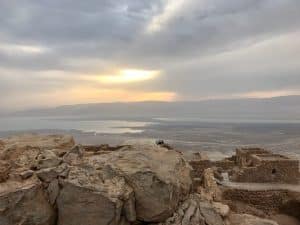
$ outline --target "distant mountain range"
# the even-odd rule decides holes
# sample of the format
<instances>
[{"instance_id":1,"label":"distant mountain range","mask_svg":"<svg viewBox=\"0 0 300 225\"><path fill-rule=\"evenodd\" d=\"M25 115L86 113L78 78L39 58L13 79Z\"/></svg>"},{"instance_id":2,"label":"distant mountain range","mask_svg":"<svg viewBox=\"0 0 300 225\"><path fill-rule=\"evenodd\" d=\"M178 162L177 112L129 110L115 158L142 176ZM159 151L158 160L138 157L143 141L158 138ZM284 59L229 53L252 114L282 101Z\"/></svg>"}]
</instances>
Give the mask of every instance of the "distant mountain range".
<instances>
[{"instance_id":1,"label":"distant mountain range","mask_svg":"<svg viewBox=\"0 0 300 225\"><path fill-rule=\"evenodd\" d=\"M115 103L99 103L61 106L53 108L38 109L14 113L14 116L45 116L66 117L70 117L107 119L114 118L126 119L165 118L196 118L219 119L240 119L281 120L300 120L300 96L286 96L282 97L278 97L262 99L241 99L219 100L213 100L181 102L157 102L153 101L145 102Z\"/></svg>"}]
</instances>

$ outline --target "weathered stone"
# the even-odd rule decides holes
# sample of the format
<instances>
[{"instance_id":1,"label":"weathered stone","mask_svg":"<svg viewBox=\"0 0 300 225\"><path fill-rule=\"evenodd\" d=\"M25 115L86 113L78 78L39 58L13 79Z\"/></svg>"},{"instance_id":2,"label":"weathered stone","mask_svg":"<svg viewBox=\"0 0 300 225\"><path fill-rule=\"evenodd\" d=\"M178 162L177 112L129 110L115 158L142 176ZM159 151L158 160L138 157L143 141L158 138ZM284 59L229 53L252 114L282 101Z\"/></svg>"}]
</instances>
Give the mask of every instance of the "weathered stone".
<instances>
[{"instance_id":1,"label":"weathered stone","mask_svg":"<svg viewBox=\"0 0 300 225\"><path fill-rule=\"evenodd\" d=\"M230 211L230 209L228 205L223 204L219 202L213 202L212 204L218 214L219 214L223 217L227 217L229 215Z\"/></svg>"},{"instance_id":2,"label":"weathered stone","mask_svg":"<svg viewBox=\"0 0 300 225\"><path fill-rule=\"evenodd\" d=\"M118 175L125 178L127 183L133 188L136 201L136 208L137 218L142 221L149 222L158 222L163 221L172 215L172 214L176 209L180 201L184 200L187 196L191 187L190 169L187 163L183 159L179 153L161 148L157 147L145 148L134 147L131 149L113 152L107 155L108 159L105 163L111 167Z\"/></svg>"},{"instance_id":3,"label":"weathered stone","mask_svg":"<svg viewBox=\"0 0 300 225\"><path fill-rule=\"evenodd\" d=\"M43 169L48 168L55 167L59 166L62 161L63 160L58 157L57 157L55 153L50 150L44 150L37 156L36 169Z\"/></svg>"},{"instance_id":4,"label":"weathered stone","mask_svg":"<svg viewBox=\"0 0 300 225\"><path fill-rule=\"evenodd\" d=\"M274 221L266 219L264 219L250 215L246 214L231 214L229 220L231 224L232 225L279 225Z\"/></svg>"},{"instance_id":5,"label":"weathered stone","mask_svg":"<svg viewBox=\"0 0 300 225\"><path fill-rule=\"evenodd\" d=\"M24 180L29 178L33 176L34 172L31 170L27 170L25 171L24 171L20 173L20 177Z\"/></svg>"},{"instance_id":6,"label":"weathered stone","mask_svg":"<svg viewBox=\"0 0 300 225\"><path fill-rule=\"evenodd\" d=\"M0 160L0 183L4 182L8 179L10 170L10 164L2 160Z\"/></svg>"},{"instance_id":7,"label":"weathered stone","mask_svg":"<svg viewBox=\"0 0 300 225\"><path fill-rule=\"evenodd\" d=\"M72 167L69 174L69 177L61 182L62 188L57 199L57 205L59 214L58 221L58 225L80 225L84 224L95 225L116 225L120 222L122 210L125 201L126 203L129 197L131 197L132 189L126 185L124 178L115 177L111 179L102 180L102 171L97 171L91 167L85 168Z\"/></svg>"},{"instance_id":8,"label":"weathered stone","mask_svg":"<svg viewBox=\"0 0 300 225\"><path fill-rule=\"evenodd\" d=\"M207 201L205 201L198 195L197 194L193 194L185 201L179 206L178 210L174 213L172 217L168 218L165 222L160 224L161 225L224 225L224 222L222 218L215 209L212 204Z\"/></svg>"},{"instance_id":9,"label":"weathered stone","mask_svg":"<svg viewBox=\"0 0 300 225\"><path fill-rule=\"evenodd\" d=\"M54 205L59 194L59 183L57 179L56 179L52 181L49 185L47 189L49 200L52 206L53 205Z\"/></svg>"},{"instance_id":10,"label":"weathered stone","mask_svg":"<svg viewBox=\"0 0 300 225\"><path fill-rule=\"evenodd\" d=\"M0 185L0 225L14 225L18 224L27 225L54 225L55 219L55 213L54 211L48 202L46 194L43 190L41 183L33 177L24 181L16 181L10 180Z\"/></svg>"},{"instance_id":11,"label":"weathered stone","mask_svg":"<svg viewBox=\"0 0 300 225\"><path fill-rule=\"evenodd\" d=\"M134 192L131 192L130 195L132 195L128 197L127 201L124 202L124 214L126 218L129 222L133 222L136 221L136 216L135 201Z\"/></svg>"},{"instance_id":12,"label":"weathered stone","mask_svg":"<svg viewBox=\"0 0 300 225\"><path fill-rule=\"evenodd\" d=\"M44 182L48 182L48 183L55 179L56 179L59 177L66 177L68 174L69 169L67 164L64 163L57 167L53 167L39 170L36 173L40 180Z\"/></svg>"},{"instance_id":13,"label":"weathered stone","mask_svg":"<svg viewBox=\"0 0 300 225\"><path fill-rule=\"evenodd\" d=\"M209 168L204 170L202 179L203 185L203 187L198 187L198 188L197 192L201 194L201 196L202 196L208 200L213 201L219 201L221 198L222 193L218 186L214 177L214 173L213 169Z\"/></svg>"},{"instance_id":14,"label":"weathered stone","mask_svg":"<svg viewBox=\"0 0 300 225\"><path fill-rule=\"evenodd\" d=\"M29 146L33 148L38 148L51 150L54 149L71 149L75 144L73 137L69 135L41 135L28 134L24 135L14 136L7 138L1 140L6 149L6 147L8 147L17 146L21 148L24 147Z\"/></svg>"},{"instance_id":15,"label":"weathered stone","mask_svg":"<svg viewBox=\"0 0 300 225\"><path fill-rule=\"evenodd\" d=\"M70 150L74 145L74 141L71 136L63 135L23 135L2 139L1 141L2 145L2 149L0 152L0 160L3 160L7 162L11 165L12 170L17 170L21 167L23 170L30 169L37 169L41 168L50 167L56 165L59 159L54 157L50 152L59 149L65 149ZM37 165L37 159L40 164L41 165ZM51 156L49 160L49 156ZM42 158L45 157L45 159Z\"/></svg>"},{"instance_id":16,"label":"weathered stone","mask_svg":"<svg viewBox=\"0 0 300 225\"><path fill-rule=\"evenodd\" d=\"M178 152L158 147L138 146L140 147L125 146L101 149L96 148L86 152L84 147L78 146L72 148L74 144L73 139L66 139L62 136L38 136L31 135L4 139L0 158L13 165L9 178L2 184L11 185L17 190L12 188L13 193L20 191L33 196L24 198L26 207L19 204L19 200L13 199L16 205L8 207L4 203L0 203L0 224L9 225L48 225L52 225L54 214L53 209L58 209L57 225L114 225L136 223L136 221L153 223L163 221L172 215L180 203L187 198L191 187L190 167ZM199 207L195 212L190 212L190 215L194 214L198 211L197 217L186 217L185 221L202 221ZM28 169L33 168L34 172ZM30 181L34 181L31 186Z\"/></svg>"}]
</instances>

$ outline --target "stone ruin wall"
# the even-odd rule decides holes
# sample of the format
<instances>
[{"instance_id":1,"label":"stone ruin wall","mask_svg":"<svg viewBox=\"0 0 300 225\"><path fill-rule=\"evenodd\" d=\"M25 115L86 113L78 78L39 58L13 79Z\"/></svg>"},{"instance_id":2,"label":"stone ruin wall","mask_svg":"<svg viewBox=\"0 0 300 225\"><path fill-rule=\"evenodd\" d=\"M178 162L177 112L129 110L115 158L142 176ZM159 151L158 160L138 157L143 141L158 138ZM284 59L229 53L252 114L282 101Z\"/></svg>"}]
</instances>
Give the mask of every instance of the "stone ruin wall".
<instances>
[{"instance_id":1,"label":"stone ruin wall","mask_svg":"<svg viewBox=\"0 0 300 225\"><path fill-rule=\"evenodd\" d=\"M260 183L280 183L297 184L299 181L299 162L296 160L280 160L276 161L264 161L259 165L251 167L244 167L237 175L235 181L239 182Z\"/></svg>"},{"instance_id":2,"label":"stone ruin wall","mask_svg":"<svg viewBox=\"0 0 300 225\"><path fill-rule=\"evenodd\" d=\"M223 199L229 204L234 204L234 202L241 202L254 207L263 211L268 214L272 212L279 213L283 213L300 219L300 192L295 192L284 190L273 190L261 191L263 190L258 191L237 189L229 188L225 188L222 195Z\"/></svg>"},{"instance_id":3,"label":"stone ruin wall","mask_svg":"<svg viewBox=\"0 0 300 225\"><path fill-rule=\"evenodd\" d=\"M205 169L211 168L214 167L219 168L226 171L234 167L235 166L235 162L234 161L226 160L217 161L203 160L196 160L194 161L189 161L189 163L193 169L192 172L192 176L193 178L197 178L201 177Z\"/></svg>"},{"instance_id":4,"label":"stone ruin wall","mask_svg":"<svg viewBox=\"0 0 300 225\"><path fill-rule=\"evenodd\" d=\"M272 154L271 152L264 149L258 148L247 148L243 149L236 149L236 162L239 167L244 167L249 165L250 162L251 164L252 155L255 154Z\"/></svg>"}]
</instances>

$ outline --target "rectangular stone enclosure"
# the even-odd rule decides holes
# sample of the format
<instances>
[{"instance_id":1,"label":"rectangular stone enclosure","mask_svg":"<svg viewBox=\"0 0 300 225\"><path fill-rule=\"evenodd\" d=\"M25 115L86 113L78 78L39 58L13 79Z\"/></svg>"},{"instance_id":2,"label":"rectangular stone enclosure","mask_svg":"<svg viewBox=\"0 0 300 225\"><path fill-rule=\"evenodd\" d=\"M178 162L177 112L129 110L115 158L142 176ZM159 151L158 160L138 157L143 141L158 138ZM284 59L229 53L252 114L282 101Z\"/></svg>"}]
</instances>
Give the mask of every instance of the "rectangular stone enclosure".
<instances>
[{"instance_id":1,"label":"rectangular stone enclosure","mask_svg":"<svg viewBox=\"0 0 300 225\"><path fill-rule=\"evenodd\" d=\"M272 152L262 149L258 148L244 148L236 150L236 164L241 168L235 179L237 182L262 183L281 183L298 184L300 175L299 170L299 160L289 158L285 156L277 154L273 154Z\"/></svg>"}]
</instances>

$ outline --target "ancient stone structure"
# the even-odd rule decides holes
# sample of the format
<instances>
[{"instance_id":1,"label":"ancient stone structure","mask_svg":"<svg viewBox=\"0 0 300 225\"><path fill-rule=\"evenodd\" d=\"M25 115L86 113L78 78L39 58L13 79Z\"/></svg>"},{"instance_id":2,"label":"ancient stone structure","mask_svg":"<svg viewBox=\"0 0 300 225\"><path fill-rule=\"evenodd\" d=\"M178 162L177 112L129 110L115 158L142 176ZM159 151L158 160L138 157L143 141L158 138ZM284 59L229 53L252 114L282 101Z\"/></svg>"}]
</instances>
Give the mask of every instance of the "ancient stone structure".
<instances>
[{"instance_id":1,"label":"ancient stone structure","mask_svg":"<svg viewBox=\"0 0 300 225\"><path fill-rule=\"evenodd\" d=\"M295 159L291 159L287 157L278 154L274 154L270 152L263 149L255 148L244 148L236 150L236 162L239 167L239 171L233 177L234 180L238 182L271 183L283 183L298 184L300 175L299 172L299 161Z\"/></svg>"}]
</instances>

